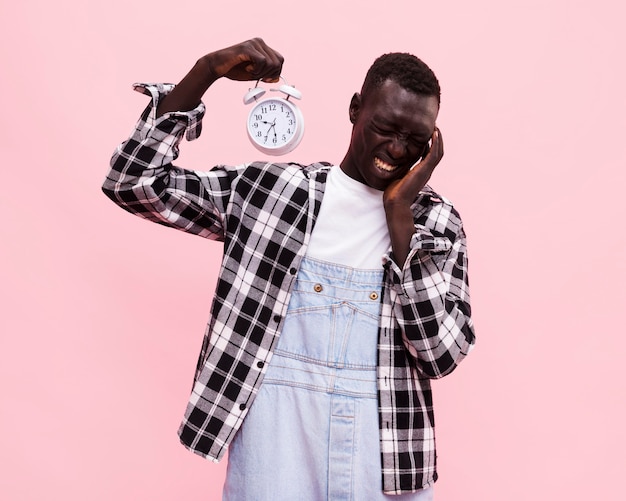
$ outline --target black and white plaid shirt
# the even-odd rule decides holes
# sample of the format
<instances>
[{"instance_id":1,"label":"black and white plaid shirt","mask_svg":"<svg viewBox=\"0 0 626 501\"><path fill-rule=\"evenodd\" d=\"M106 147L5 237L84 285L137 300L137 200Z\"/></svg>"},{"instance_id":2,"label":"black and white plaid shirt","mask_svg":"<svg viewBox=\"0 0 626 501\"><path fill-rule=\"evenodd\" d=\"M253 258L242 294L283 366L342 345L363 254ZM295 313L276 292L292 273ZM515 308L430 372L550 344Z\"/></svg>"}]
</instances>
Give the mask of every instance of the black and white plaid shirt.
<instances>
[{"instance_id":1,"label":"black and white plaid shirt","mask_svg":"<svg viewBox=\"0 0 626 501\"><path fill-rule=\"evenodd\" d=\"M322 201L329 164L320 163L304 166L297 164L252 163L234 167L218 166L207 172L191 172L172 165L184 134L189 141L199 137L204 108L202 104L190 112L170 113L155 119L156 104L173 86L169 84L137 84L136 89L152 97L152 102L142 115L131 137L117 148L102 190L119 206L146 219L224 243L224 255L213 304L197 368L193 390L179 432L182 443L193 452L216 461L221 459L255 399L282 328L292 289ZM430 486L437 478L433 412L430 380L450 373L472 348L475 338L470 314L465 237L460 217L450 203L426 186L413 205L416 231L411 241L411 251L402 269L393 260L390 251L383 259L384 274L378 348L379 413L383 490L392 495Z\"/></svg>"}]
</instances>

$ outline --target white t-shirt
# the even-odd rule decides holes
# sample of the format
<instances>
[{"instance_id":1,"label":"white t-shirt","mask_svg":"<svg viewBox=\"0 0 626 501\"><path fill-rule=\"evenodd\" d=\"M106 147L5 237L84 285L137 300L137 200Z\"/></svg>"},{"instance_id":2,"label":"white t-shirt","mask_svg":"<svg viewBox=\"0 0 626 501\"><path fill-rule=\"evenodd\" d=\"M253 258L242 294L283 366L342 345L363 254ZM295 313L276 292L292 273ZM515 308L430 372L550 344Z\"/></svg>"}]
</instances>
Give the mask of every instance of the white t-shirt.
<instances>
[{"instance_id":1,"label":"white t-shirt","mask_svg":"<svg viewBox=\"0 0 626 501\"><path fill-rule=\"evenodd\" d=\"M329 171L323 200L306 255L312 258L361 269L380 269L382 262L382 255L390 249L390 238L383 203L383 191L374 189L347 176L339 166L335 166Z\"/></svg>"}]
</instances>

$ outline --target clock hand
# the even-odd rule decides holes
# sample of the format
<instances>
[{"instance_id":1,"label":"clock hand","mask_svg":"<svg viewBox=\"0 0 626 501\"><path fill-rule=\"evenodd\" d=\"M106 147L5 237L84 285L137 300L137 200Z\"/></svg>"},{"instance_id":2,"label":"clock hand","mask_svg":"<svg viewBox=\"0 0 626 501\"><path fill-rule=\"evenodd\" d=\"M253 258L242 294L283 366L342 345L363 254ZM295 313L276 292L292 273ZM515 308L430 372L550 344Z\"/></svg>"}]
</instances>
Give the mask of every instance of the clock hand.
<instances>
[{"instance_id":1,"label":"clock hand","mask_svg":"<svg viewBox=\"0 0 626 501\"><path fill-rule=\"evenodd\" d=\"M267 135L265 137L265 141L266 143L269 136L269 133L271 129L274 129L274 136L277 137L277 134L275 128L276 123L276 118L274 118L274 119L271 126L269 127L267 131Z\"/></svg>"},{"instance_id":2,"label":"clock hand","mask_svg":"<svg viewBox=\"0 0 626 501\"><path fill-rule=\"evenodd\" d=\"M264 143L266 143L269 136L269 133L271 129L275 127L275 125L276 117L274 120L268 129L267 128L266 134L264 137ZM267 124L271 122L264 121L263 123ZM274 129L274 133L276 136L276 133Z\"/></svg>"}]
</instances>

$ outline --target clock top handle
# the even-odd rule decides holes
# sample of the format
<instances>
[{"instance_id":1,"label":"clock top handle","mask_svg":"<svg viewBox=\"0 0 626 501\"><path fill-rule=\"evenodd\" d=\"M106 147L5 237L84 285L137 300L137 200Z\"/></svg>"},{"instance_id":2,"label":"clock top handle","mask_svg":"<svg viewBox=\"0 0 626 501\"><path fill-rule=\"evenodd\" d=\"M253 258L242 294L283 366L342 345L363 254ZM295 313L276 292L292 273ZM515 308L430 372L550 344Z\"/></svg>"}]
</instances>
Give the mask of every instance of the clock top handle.
<instances>
[{"instance_id":1,"label":"clock top handle","mask_svg":"<svg viewBox=\"0 0 626 501\"><path fill-rule=\"evenodd\" d=\"M286 80L283 76L279 77L286 83L277 88L273 88L269 90L274 91L278 91L282 92L287 96L287 100L291 97L298 100L302 99L302 93L293 86L288 84ZM243 101L246 106L264 95L266 91L262 88L257 86L261 80L257 80L254 88L250 88L248 92L243 96Z\"/></svg>"},{"instance_id":2,"label":"clock top handle","mask_svg":"<svg viewBox=\"0 0 626 501\"><path fill-rule=\"evenodd\" d=\"M299 100L302 98L302 93L294 87L290 85L287 84L283 84L285 85L282 85L277 89L272 88L271 91L279 91L285 93L288 97L286 98L292 97Z\"/></svg>"}]
</instances>

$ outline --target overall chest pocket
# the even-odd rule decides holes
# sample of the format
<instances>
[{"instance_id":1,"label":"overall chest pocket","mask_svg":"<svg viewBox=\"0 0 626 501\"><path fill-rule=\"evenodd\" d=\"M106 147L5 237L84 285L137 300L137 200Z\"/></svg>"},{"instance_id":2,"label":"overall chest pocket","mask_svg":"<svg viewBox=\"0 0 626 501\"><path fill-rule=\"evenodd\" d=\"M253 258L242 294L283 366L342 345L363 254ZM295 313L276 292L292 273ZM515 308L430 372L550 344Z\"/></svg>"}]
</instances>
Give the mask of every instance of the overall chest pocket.
<instances>
[{"instance_id":1,"label":"overall chest pocket","mask_svg":"<svg viewBox=\"0 0 626 501\"><path fill-rule=\"evenodd\" d=\"M372 367L376 365L378 328L380 313L380 288L343 286L320 280L299 280L293 292L276 352L284 355L288 354L309 361L315 361L325 365L353 367Z\"/></svg>"}]
</instances>

